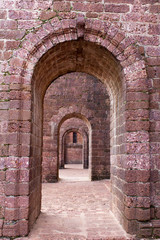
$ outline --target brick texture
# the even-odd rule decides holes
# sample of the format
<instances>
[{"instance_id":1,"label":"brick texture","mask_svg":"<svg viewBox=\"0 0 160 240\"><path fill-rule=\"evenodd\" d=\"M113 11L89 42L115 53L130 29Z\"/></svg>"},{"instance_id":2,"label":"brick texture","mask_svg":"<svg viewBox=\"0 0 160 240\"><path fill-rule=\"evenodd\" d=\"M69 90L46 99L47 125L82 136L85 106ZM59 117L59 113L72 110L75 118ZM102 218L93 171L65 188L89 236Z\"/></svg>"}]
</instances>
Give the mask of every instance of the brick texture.
<instances>
[{"instance_id":1,"label":"brick texture","mask_svg":"<svg viewBox=\"0 0 160 240\"><path fill-rule=\"evenodd\" d=\"M55 79L71 72L81 72L89 74L99 79L107 90L110 101L110 150L112 193L112 210L127 232L136 234L140 238L160 238L160 198L159 185L160 165L159 160L160 140L159 136L160 130L160 58L159 35L160 31L159 18L160 4L158 0L107 0L103 1L99 0L80 2L76 0L56 1L7 0L0 3L0 137L0 235L7 237L26 236L39 214L41 206L41 173L42 151L42 133L43 99L47 88ZM100 149L101 125L96 117L96 122L92 125L96 128L92 133L92 163L95 167L99 161L97 170L103 172L104 168L104 154ZM63 115L54 113L53 121L68 120L64 117L78 117L85 120L88 130L95 116L92 111L82 107L81 115L76 115L79 107L75 105L67 110L63 109ZM53 139L53 144L57 144L57 134ZM96 168L92 170L93 176L97 176ZM81 81L79 94L84 89ZM88 105L93 102L88 100ZM86 118L82 117L83 113Z\"/></svg>"},{"instance_id":2,"label":"brick texture","mask_svg":"<svg viewBox=\"0 0 160 240\"><path fill-rule=\"evenodd\" d=\"M76 163L83 163L85 159L82 159L82 151L88 146L83 146L82 142L84 142L86 132L88 140L85 144L89 144L89 131L95 131L99 132L99 128L98 124L100 124L102 128L101 133L94 138L92 136L92 142L96 149L95 157L104 156L104 161L99 160L101 166L100 170L96 163L95 167L92 163L93 174L92 179L98 179L109 178L110 174L109 139L109 124L110 108L109 97L105 88L97 79L89 75L82 73L71 73L59 78L47 89L44 101L44 121L43 154L43 181L57 181L57 147L56 149L57 143L54 145L52 140L53 126L60 123L57 122L57 115L65 116L65 112L68 112L68 108L75 109L76 104L76 112L83 114L87 113L87 119L89 119L93 127L88 129L86 121L81 119L72 117L64 122L61 127L59 132L60 138L59 149L63 148L62 143L65 144L65 149L63 149L66 159L66 163L74 163L74 152L78 158ZM82 139L80 144L76 146L75 144L71 145L72 142L68 135L68 142L65 138L63 143L61 139L65 131L72 130L80 130ZM59 164L61 167L61 159L59 159ZM59 156L59 158L64 158L64 156ZM88 151L88 158L89 160L89 148ZM93 120L90 119L94 116ZM96 169L98 170L96 174Z\"/></svg>"}]
</instances>

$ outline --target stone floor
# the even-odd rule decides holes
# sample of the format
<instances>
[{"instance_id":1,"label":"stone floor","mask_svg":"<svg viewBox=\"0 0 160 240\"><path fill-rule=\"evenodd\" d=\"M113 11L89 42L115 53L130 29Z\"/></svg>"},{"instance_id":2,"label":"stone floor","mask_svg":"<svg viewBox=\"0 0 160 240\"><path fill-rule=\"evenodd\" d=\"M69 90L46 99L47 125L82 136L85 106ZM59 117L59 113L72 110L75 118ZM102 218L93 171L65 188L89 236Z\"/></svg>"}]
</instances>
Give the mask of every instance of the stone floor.
<instances>
[{"instance_id":1,"label":"stone floor","mask_svg":"<svg viewBox=\"0 0 160 240\"><path fill-rule=\"evenodd\" d=\"M66 164L64 169L60 169L59 172L59 180L62 182L68 182L75 181L73 182L82 181L90 181L89 176L89 170L87 169L83 169L83 165L81 164Z\"/></svg>"},{"instance_id":2,"label":"stone floor","mask_svg":"<svg viewBox=\"0 0 160 240\"><path fill-rule=\"evenodd\" d=\"M125 232L114 217L110 210L110 203L111 197L109 185L110 185L109 180L97 181L93 182L89 181L88 170L82 170L80 165L75 167L78 169L72 169L72 166L67 166L68 169L60 170L60 181L57 183L51 183L43 184L42 189L43 194L42 201L42 211L33 228L30 233L28 238L23 238L30 240L87 240L110 240L118 240L135 239L125 233Z\"/></svg>"}]
</instances>

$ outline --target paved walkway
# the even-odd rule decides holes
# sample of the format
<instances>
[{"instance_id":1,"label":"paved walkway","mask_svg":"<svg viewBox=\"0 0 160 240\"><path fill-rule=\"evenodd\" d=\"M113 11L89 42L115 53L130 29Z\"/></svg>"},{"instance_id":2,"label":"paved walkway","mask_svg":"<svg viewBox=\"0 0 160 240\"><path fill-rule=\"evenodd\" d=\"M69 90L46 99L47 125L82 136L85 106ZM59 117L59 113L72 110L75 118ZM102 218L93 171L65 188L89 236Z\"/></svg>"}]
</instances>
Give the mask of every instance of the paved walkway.
<instances>
[{"instance_id":1,"label":"paved walkway","mask_svg":"<svg viewBox=\"0 0 160 240\"><path fill-rule=\"evenodd\" d=\"M75 176L75 170L73 170L73 176L70 175L72 171L67 169L60 172L61 181L57 183L51 183L43 184L42 212L29 235L27 239L32 240L93 240L112 240L116 240L133 239L128 236L119 224L110 211L110 199L109 180L107 180L92 182L88 181L88 172L84 170L84 172L77 170L77 174ZM67 171L69 175L67 179ZM81 173L79 177L78 173ZM85 177L86 181L83 181Z\"/></svg>"}]
</instances>

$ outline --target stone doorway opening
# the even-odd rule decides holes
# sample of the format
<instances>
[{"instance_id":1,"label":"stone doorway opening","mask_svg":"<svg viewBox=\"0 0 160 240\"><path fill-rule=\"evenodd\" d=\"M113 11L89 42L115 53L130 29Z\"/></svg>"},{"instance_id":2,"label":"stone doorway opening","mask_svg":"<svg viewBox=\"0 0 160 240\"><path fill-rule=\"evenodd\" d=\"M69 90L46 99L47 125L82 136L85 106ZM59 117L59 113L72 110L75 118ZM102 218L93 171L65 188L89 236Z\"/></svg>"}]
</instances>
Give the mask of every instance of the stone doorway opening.
<instances>
[{"instance_id":1,"label":"stone doorway opening","mask_svg":"<svg viewBox=\"0 0 160 240\"><path fill-rule=\"evenodd\" d=\"M63 123L60 129L59 134L59 168L64 168L66 164L81 164L84 169L89 167L89 129L87 125L82 119L76 118L75 117L67 120Z\"/></svg>"},{"instance_id":2,"label":"stone doorway opening","mask_svg":"<svg viewBox=\"0 0 160 240\"><path fill-rule=\"evenodd\" d=\"M61 125L59 132L59 181L86 181L90 180L89 173L89 129L86 124L82 119L76 118L75 117L67 120Z\"/></svg>"},{"instance_id":3,"label":"stone doorway opening","mask_svg":"<svg viewBox=\"0 0 160 240\"><path fill-rule=\"evenodd\" d=\"M142 158L144 153L146 157L146 153L138 152L135 157L132 147L130 147L130 142L135 141L129 131L141 132L146 125L144 125L144 118L141 123L141 116L137 115L130 115L132 107L134 108L135 104L132 104L132 100L136 98L137 103L145 101L145 94L139 94L130 80L130 76L135 77L131 74L127 65L125 70L118 60L104 47L93 42L80 39L73 41L65 41L49 49L39 60L35 67L32 82L33 95L32 102L32 128L31 143L32 149L30 158L35 160L31 162L32 170L36 175L32 173L31 182L31 188L29 216L29 224L32 226L40 211L41 187L41 167L42 145L42 126L43 98L49 85L59 77L69 72L81 72L86 73L98 78L104 85L109 95L110 101L110 154L111 168L112 190L112 210L125 229L132 233L137 231L138 221L136 220L132 221L126 217L131 208L127 205L126 198L130 197L130 187L131 183L126 174L130 172L130 167L140 161L145 159L146 167L146 158ZM97 180L105 176L108 171L102 167L104 159L103 155L96 156L97 152L97 147L101 144L100 142L94 143L93 140L96 139L100 132L99 126L99 122L92 123L95 119L89 110L85 110L82 106L81 111L77 110L77 106L75 104L75 110L72 106L65 111L63 107L52 119L51 129L57 134L53 134L53 144L57 145L58 133L60 125L59 124L72 117L79 117L86 120L90 123L92 131L91 142L92 147L88 150L92 152L92 159L90 167L92 180ZM144 68L144 63L140 60L140 65L134 64L134 74L141 71L138 66ZM58 177L58 171L56 171L55 181ZM135 148L138 146L134 142ZM133 163L129 160L133 158ZM57 161L55 166L58 168ZM110 168L109 163L107 166Z\"/></svg>"},{"instance_id":4,"label":"stone doorway opening","mask_svg":"<svg viewBox=\"0 0 160 240\"><path fill-rule=\"evenodd\" d=\"M64 165L69 164L77 164L82 165L83 161L82 159L83 145L83 139L80 133L76 131L72 131L68 133L67 133L65 137L64 138Z\"/></svg>"},{"instance_id":5,"label":"stone doorway opening","mask_svg":"<svg viewBox=\"0 0 160 240\"><path fill-rule=\"evenodd\" d=\"M88 74L79 72L72 72L64 75L56 79L49 87L46 92L44 99L44 111L43 124L44 128L43 133L43 149L42 172L42 178L43 182L57 182L59 179L59 169L65 168L65 164L82 164L83 169L89 169L89 178L93 180L104 179L110 177L110 102L108 93L104 85L96 78ZM97 172L93 173L93 169L96 170L95 165L97 161L100 164ZM94 146L94 150L92 150L92 146ZM94 160L95 164L91 164Z\"/></svg>"},{"instance_id":6,"label":"stone doorway opening","mask_svg":"<svg viewBox=\"0 0 160 240\"><path fill-rule=\"evenodd\" d=\"M62 181L67 181L71 180L73 181L88 180L90 179L89 174L89 129L86 124L82 119L76 118L70 118L63 123L59 131L59 180Z\"/></svg>"}]
</instances>

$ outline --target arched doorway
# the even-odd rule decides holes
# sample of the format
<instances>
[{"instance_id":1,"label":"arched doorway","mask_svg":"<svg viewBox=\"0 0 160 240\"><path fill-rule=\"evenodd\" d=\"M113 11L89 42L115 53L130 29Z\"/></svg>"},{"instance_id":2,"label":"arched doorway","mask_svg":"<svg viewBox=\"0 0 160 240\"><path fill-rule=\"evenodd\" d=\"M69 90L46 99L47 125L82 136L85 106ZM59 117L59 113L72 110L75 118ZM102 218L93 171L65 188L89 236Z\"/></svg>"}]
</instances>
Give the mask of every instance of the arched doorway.
<instances>
[{"instance_id":1,"label":"arched doorway","mask_svg":"<svg viewBox=\"0 0 160 240\"><path fill-rule=\"evenodd\" d=\"M83 143L83 139L80 133L76 131L71 131L67 133L64 138L64 164L82 164L82 159Z\"/></svg>"},{"instance_id":2,"label":"arched doorway","mask_svg":"<svg viewBox=\"0 0 160 240\"><path fill-rule=\"evenodd\" d=\"M89 158L88 153L89 155L89 143L88 136L87 132L77 129L73 128L68 130L63 134L62 139L62 141L60 145L61 147L60 166L60 168L64 168L64 165L68 163L78 164L82 164L84 169L87 169L89 166L89 161L88 163ZM73 161L71 160L70 162L70 159L68 155L67 154L67 144L69 143L71 147L80 149L77 152L76 150L72 152L72 148L71 151L71 159L73 159ZM67 139L68 138L70 139Z\"/></svg>"},{"instance_id":3,"label":"arched doorway","mask_svg":"<svg viewBox=\"0 0 160 240\"><path fill-rule=\"evenodd\" d=\"M27 153L23 150L26 144L21 144L20 138L17 148L21 157L27 157L30 165L26 167L30 175L28 182L30 192L26 194L27 203L26 204L29 208L29 221L26 217L26 224L30 229L39 214L41 205L41 170L42 148L42 126L43 98L46 90L50 83L60 76L68 72L78 71L88 73L93 75L100 79L105 85L110 96L111 108L111 168L112 190L112 208L114 213L127 231L134 234L140 226L141 216L146 210L150 210L150 206L144 209L142 205L132 204L132 198L136 195L136 201L140 204L142 198L148 197L149 182L144 182L142 174L137 174L149 169L149 149L148 138L141 136L135 143L134 134L138 136L144 133L148 134L149 125L148 118L148 111L147 107L142 107L142 103L149 100L147 91L137 89L134 83L140 80L146 80L145 64L136 50L125 37L125 36L112 26L108 26L104 22L98 21L90 21L82 19L77 19L77 21L72 20L57 22L52 28L46 28L42 42L39 37L34 35L35 43L31 43L27 45L27 41L23 43L24 48L28 51L28 60L21 66L17 66L17 72L21 72L22 80L30 82L32 78L31 91L29 98L32 107L24 120L31 121L31 134ZM97 169L101 169L101 163L97 164L96 157L92 159L92 175L97 175ZM98 129L92 132L92 139L99 134ZM131 172L133 176L138 176L134 181L129 177ZM135 110L135 103L140 103L139 108ZM92 145L92 152L97 151L95 146ZM22 104L20 115L25 111ZM24 95L29 92L24 89ZM129 214L134 210L136 214ZM141 191L142 182L144 191ZM147 217L149 221L150 216L148 213ZM102 160L102 156L97 156Z\"/></svg>"},{"instance_id":4,"label":"arched doorway","mask_svg":"<svg viewBox=\"0 0 160 240\"><path fill-rule=\"evenodd\" d=\"M42 178L43 182L58 182L58 173L59 165L62 167L65 163L61 164L64 160L64 152L61 156L62 136L68 129L77 129L83 136L85 143L84 159L88 161L84 161L85 167L88 166L89 150L87 150L89 143L89 129L91 129L90 134L97 129L100 134L92 139L92 144L96 144L99 143L99 147L104 160L101 164L101 171L93 176L92 179L100 179L109 178L110 174L110 157L109 153L110 149L109 142L110 142L109 117L110 106L109 97L103 84L96 78L88 74L77 72L73 72L64 75L55 80L49 87L46 92L44 99L43 138L43 150L42 173ZM57 132L58 126L62 119L64 119L59 128L59 132ZM57 146L57 140L54 141L54 137L56 139L57 133L59 141ZM93 153L91 157L94 157ZM97 155L95 156L98 160Z\"/></svg>"}]
</instances>

